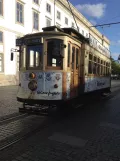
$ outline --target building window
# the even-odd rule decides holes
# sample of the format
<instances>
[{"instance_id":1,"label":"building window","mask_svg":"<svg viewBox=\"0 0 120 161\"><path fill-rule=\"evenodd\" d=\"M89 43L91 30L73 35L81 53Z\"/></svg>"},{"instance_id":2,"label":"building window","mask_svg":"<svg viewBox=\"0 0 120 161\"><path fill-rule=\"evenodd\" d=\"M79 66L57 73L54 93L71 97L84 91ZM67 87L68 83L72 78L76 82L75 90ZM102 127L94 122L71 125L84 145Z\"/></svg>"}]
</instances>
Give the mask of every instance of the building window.
<instances>
[{"instance_id":1,"label":"building window","mask_svg":"<svg viewBox=\"0 0 120 161\"><path fill-rule=\"evenodd\" d=\"M60 28L61 28L61 25L58 23L56 23L56 26Z\"/></svg>"},{"instance_id":2,"label":"building window","mask_svg":"<svg viewBox=\"0 0 120 161\"><path fill-rule=\"evenodd\" d=\"M84 30L82 30L82 35L84 35Z\"/></svg>"},{"instance_id":3,"label":"building window","mask_svg":"<svg viewBox=\"0 0 120 161\"><path fill-rule=\"evenodd\" d=\"M4 72L3 63L3 55L4 54L0 53L0 73Z\"/></svg>"},{"instance_id":4,"label":"building window","mask_svg":"<svg viewBox=\"0 0 120 161\"><path fill-rule=\"evenodd\" d=\"M72 28L74 28L74 23L72 21Z\"/></svg>"},{"instance_id":5,"label":"building window","mask_svg":"<svg viewBox=\"0 0 120 161\"><path fill-rule=\"evenodd\" d=\"M33 28L37 30L39 29L39 14L38 13L33 11Z\"/></svg>"},{"instance_id":6,"label":"building window","mask_svg":"<svg viewBox=\"0 0 120 161\"><path fill-rule=\"evenodd\" d=\"M78 27L77 26L77 31L80 32L80 28Z\"/></svg>"},{"instance_id":7,"label":"building window","mask_svg":"<svg viewBox=\"0 0 120 161\"><path fill-rule=\"evenodd\" d=\"M57 19L61 20L59 19L61 19L61 14L58 10L57 13Z\"/></svg>"},{"instance_id":8,"label":"building window","mask_svg":"<svg viewBox=\"0 0 120 161\"><path fill-rule=\"evenodd\" d=\"M52 26L51 25L51 20L47 18L46 21L46 27Z\"/></svg>"},{"instance_id":9,"label":"building window","mask_svg":"<svg viewBox=\"0 0 120 161\"><path fill-rule=\"evenodd\" d=\"M0 0L0 15L3 16L3 0Z\"/></svg>"},{"instance_id":10,"label":"building window","mask_svg":"<svg viewBox=\"0 0 120 161\"><path fill-rule=\"evenodd\" d=\"M65 24L68 25L68 18L65 17Z\"/></svg>"},{"instance_id":11,"label":"building window","mask_svg":"<svg viewBox=\"0 0 120 161\"><path fill-rule=\"evenodd\" d=\"M0 31L0 43L3 43L3 32Z\"/></svg>"},{"instance_id":12,"label":"building window","mask_svg":"<svg viewBox=\"0 0 120 161\"><path fill-rule=\"evenodd\" d=\"M17 18L16 17L17 20L16 21L23 24L23 20L24 16L23 18L24 11L23 4L22 4L18 2L16 4L16 10L17 14L16 12Z\"/></svg>"},{"instance_id":13,"label":"building window","mask_svg":"<svg viewBox=\"0 0 120 161\"><path fill-rule=\"evenodd\" d=\"M87 33L86 32L86 37L89 38L89 34Z\"/></svg>"},{"instance_id":14,"label":"building window","mask_svg":"<svg viewBox=\"0 0 120 161\"><path fill-rule=\"evenodd\" d=\"M34 3L39 4L39 0L33 0Z\"/></svg>"},{"instance_id":15,"label":"building window","mask_svg":"<svg viewBox=\"0 0 120 161\"><path fill-rule=\"evenodd\" d=\"M46 11L50 13L51 13L51 5L47 3L46 6Z\"/></svg>"}]
</instances>

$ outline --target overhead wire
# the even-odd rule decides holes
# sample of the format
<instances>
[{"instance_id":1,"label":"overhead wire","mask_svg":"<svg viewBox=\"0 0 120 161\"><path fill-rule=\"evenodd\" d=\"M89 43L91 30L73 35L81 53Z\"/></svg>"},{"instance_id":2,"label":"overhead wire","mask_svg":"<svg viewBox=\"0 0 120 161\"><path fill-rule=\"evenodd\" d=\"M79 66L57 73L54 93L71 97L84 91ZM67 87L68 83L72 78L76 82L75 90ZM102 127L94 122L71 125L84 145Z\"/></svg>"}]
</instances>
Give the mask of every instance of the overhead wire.
<instances>
[{"instance_id":1,"label":"overhead wire","mask_svg":"<svg viewBox=\"0 0 120 161\"><path fill-rule=\"evenodd\" d=\"M96 25L90 26L90 28L93 27L100 27L113 25L118 24L120 24L120 22L112 22L114 23L109 23Z\"/></svg>"},{"instance_id":2,"label":"overhead wire","mask_svg":"<svg viewBox=\"0 0 120 161\"><path fill-rule=\"evenodd\" d=\"M76 21L75 17L72 11L72 8L71 8L69 0L66 0L70 9L71 12L74 20L77 27L78 32L79 32L79 28Z\"/></svg>"}]
</instances>

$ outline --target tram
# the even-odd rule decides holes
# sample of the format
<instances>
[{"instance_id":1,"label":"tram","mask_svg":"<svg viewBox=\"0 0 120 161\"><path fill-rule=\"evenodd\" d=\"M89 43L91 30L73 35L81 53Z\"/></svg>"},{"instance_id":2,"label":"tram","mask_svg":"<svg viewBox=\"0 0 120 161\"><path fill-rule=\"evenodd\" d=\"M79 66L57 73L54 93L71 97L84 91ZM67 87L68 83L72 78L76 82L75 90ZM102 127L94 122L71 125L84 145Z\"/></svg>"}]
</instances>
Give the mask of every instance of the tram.
<instances>
[{"instance_id":1,"label":"tram","mask_svg":"<svg viewBox=\"0 0 120 161\"><path fill-rule=\"evenodd\" d=\"M25 104L34 105L38 104L39 105L47 104L45 105L54 105L59 106L65 103L70 103L77 98L81 100L81 96L90 93L102 92L101 93L109 92L111 87L110 72L111 68L110 53L106 48L99 44L99 48L95 48L90 38L86 38L74 29L72 28L60 28L56 26L51 26L49 27L43 28L43 32L28 34L16 40L16 44L19 48L20 57L19 74L19 87L17 95L17 100Z\"/></svg>"}]
</instances>

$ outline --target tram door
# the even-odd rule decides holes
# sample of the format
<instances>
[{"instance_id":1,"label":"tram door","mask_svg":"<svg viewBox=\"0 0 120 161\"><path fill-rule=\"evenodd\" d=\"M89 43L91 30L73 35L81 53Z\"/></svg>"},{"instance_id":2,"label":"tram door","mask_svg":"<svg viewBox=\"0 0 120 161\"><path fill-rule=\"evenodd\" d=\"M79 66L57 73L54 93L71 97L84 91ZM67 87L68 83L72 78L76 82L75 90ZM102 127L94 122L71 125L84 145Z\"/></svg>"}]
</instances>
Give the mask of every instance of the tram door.
<instances>
[{"instance_id":1,"label":"tram door","mask_svg":"<svg viewBox=\"0 0 120 161\"><path fill-rule=\"evenodd\" d=\"M79 74L80 72L80 48L76 47L77 46L72 46L72 58L71 73L71 88L72 86L71 91L71 97L74 97L78 95L78 91L79 87L78 88L80 81L79 77L80 78Z\"/></svg>"}]
</instances>

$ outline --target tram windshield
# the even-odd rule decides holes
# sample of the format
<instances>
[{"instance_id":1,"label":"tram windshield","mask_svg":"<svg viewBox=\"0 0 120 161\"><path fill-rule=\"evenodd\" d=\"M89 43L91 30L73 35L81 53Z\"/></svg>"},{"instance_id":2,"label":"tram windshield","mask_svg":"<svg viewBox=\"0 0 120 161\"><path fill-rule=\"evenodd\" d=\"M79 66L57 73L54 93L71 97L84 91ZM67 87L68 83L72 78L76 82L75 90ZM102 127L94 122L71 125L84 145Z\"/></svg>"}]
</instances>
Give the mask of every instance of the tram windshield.
<instances>
[{"instance_id":1,"label":"tram windshield","mask_svg":"<svg viewBox=\"0 0 120 161\"><path fill-rule=\"evenodd\" d=\"M62 67L63 62L62 64L63 58L62 60L63 56L62 58L63 53L63 49L61 48L61 44L63 44L63 40L57 39L51 39L47 40L47 64L48 66L57 67Z\"/></svg>"},{"instance_id":2,"label":"tram windshield","mask_svg":"<svg viewBox=\"0 0 120 161\"><path fill-rule=\"evenodd\" d=\"M33 45L27 46L27 52L28 60L27 67L30 68L39 68L37 67L41 68L42 66L42 59L43 45L41 44L37 45L35 45L31 46Z\"/></svg>"}]
</instances>

